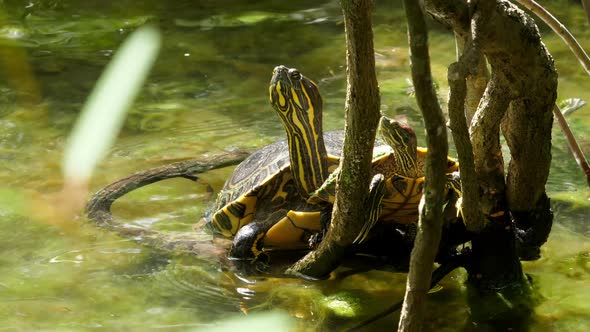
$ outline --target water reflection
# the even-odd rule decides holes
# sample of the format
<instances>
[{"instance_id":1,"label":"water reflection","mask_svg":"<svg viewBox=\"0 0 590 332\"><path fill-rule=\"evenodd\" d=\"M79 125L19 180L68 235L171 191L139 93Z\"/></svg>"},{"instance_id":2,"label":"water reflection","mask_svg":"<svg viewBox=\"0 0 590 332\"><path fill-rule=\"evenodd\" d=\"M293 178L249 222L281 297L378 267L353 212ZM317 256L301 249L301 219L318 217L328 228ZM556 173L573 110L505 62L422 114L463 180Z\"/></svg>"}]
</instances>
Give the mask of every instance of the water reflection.
<instances>
[{"instance_id":1,"label":"water reflection","mask_svg":"<svg viewBox=\"0 0 590 332\"><path fill-rule=\"evenodd\" d=\"M128 32L148 21L157 21L166 36L163 52L116 145L97 174L93 187L98 188L135 171L234 147L257 148L284 136L282 127L270 109L266 93L270 71L279 63L299 68L319 83L326 104L326 130L342 129L345 88L342 22L338 1L260 2L224 1L223 9L215 1L155 1L85 2L67 1L33 1L33 9L20 2L6 2L7 23L2 27L3 44L17 40L24 47L43 95L43 104L36 108L19 103L27 95L0 81L0 180L11 190L33 189L42 195L61 186L60 162L63 140L99 73ZM329 280L312 282L278 276L278 271L261 275L261 267L239 268L225 260L223 248L203 236L198 258L156 251L80 221L75 234L53 225L41 224L0 205L0 252L0 320L4 329L81 330L95 328L110 330L142 330L146 328L184 330L236 315L282 308L299 319L301 330L342 329L402 299L406 274L387 271L342 272ZM589 241L587 189L558 129L554 131L553 167L548 184L557 218L541 260L524 264L545 301L539 304L526 327L538 331L584 331L589 323ZM205 175L202 183L175 181L125 197L113 210L130 227L155 229L180 238L199 219L231 171L227 168ZM375 22L377 61L383 108L388 115L405 114L421 134L421 120L412 97L407 95L408 61L403 11L392 4L376 3ZM464 273L458 270L441 282L442 290L429 296L430 330L456 330L469 326ZM577 74L577 65L560 41L541 26L549 50L555 55L560 74L560 99L575 97L590 100L587 77ZM447 95L445 66L454 60L454 43L446 30L433 24L431 39L434 74L442 96ZM558 1L545 4L567 22L585 20L570 2ZM582 109L568 119L588 151L587 110ZM590 32L582 24L570 26L585 47L590 43ZM388 316L367 328L376 331L394 327L396 317Z\"/></svg>"}]
</instances>

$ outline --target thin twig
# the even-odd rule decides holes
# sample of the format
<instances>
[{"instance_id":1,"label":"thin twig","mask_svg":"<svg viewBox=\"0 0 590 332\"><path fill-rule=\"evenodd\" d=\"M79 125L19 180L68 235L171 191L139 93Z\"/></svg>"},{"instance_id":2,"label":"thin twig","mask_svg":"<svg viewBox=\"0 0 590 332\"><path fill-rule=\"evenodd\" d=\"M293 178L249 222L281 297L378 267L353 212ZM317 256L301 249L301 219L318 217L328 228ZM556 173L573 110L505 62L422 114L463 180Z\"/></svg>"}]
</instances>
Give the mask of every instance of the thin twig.
<instances>
[{"instance_id":1,"label":"thin twig","mask_svg":"<svg viewBox=\"0 0 590 332\"><path fill-rule=\"evenodd\" d=\"M532 0L516 0L516 1L539 17L553 30L560 36L572 51L581 64L590 76L590 58L575 38L563 24L542 6ZM587 15L590 9L585 7Z\"/></svg>"},{"instance_id":2,"label":"thin twig","mask_svg":"<svg viewBox=\"0 0 590 332\"><path fill-rule=\"evenodd\" d=\"M196 181L198 174L211 170L223 167L237 164L246 158L252 151L245 151L237 150L201 158L177 162L153 168L135 173L108 185L97 192L87 203L86 210L88 217L100 225L108 225L112 218L110 210L111 206L117 199L134 190L153 183L163 180L177 177L181 177Z\"/></svg>"},{"instance_id":3,"label":"thin twig","mask_svg":"<svg viewBox=\"0 0 590 332\"><path fill-rule=\"evenodd\" d=\"M461 213L465 224L468 230L472 232L479 232L483 229L484 223L483 215L481 214L479 204L479 192L480 188L477 177L474 164L473 149L469 136L469 131L465 116L465 100L467 92L466 79L466 73L467 69L464 62L460 61L450 65L448 71L448 79L450 91L448 104L449 122L454 142L457 149L461 171L461 180L462 202ZM461 58L466 59L463 55Z\"/></svg>"},{"instance_id":4,"label":"thin twig","mask_svg":"<svg viewBox=\"0 0 590 332\"><path fill-rule=\"evenodd\" d=\"M584 155L567 122L561 111L556 104L553 109L554 116L556 117L557 121L566 137L566 139L568 146L574 157L577 163L586 176L586 180L590 188L590 167L588 162Z\"/></svg>"},{"instance_id":5,"label":"thin twig","mask_svg":"<svg viewBox=\"0 0 590 332\"><path fill-rule=\"evenodd\" d=\"M590 23L590 0L582 0L581 3L584 10L589 23Z\"/></svg>"},{"instance_id":6,"label":"thin twig","mask_svg":"<svg viewBox=\"0 0 590 332\"><path fill-rule=\"evenodd\" d=\"M445 177L444 172L448 151L447 135L445 125L445 120L438 102L432 79L428 46L428 34L423 12L419 2L411 0L404 0L404 4L408 26L408 38L410 46L410 52L412 79L415 89L417 103L423 116L426 133L426 142L429 149L426 159L425 172L426 181L420 209L418 234L411 254L409 271L407 279L406 290L398 328L399 332L414 331L419 331L423 325L426 312L425 302L431 279L431 269L440 241L442 229L442 207L444 196Z\"/></svg>"},{"instance_id":7,"label":"thin twig","mask_svg":"<svg viewBox=\"0 0 590 332\"><path fill-rule=\"evenodd\" d=\"M532 0L518 0L516 1L535 14L540 18L560 36L572 51L586 71L590 76L590 58L567 28L542 6ZM584 172L587 182L590 188L590 167L587 160L584 155L567 122L557 105L554 106L553 112L567 140L568 146L580 168ZM590 0L583 0L582 5L590 22Z\"/></svg>"}]
</instances>

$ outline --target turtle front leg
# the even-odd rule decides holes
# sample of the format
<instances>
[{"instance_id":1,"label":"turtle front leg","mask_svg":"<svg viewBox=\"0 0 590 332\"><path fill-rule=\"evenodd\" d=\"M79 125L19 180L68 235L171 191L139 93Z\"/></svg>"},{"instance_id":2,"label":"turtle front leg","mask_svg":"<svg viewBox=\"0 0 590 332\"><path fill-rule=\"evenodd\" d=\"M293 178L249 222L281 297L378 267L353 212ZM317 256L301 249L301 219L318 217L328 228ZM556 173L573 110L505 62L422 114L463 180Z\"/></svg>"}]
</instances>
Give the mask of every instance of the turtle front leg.
<instances>
[{"instance_id":1,"label":"turtle front leg","mask_svg":"<svg viewBox=\"0 0 590 332\"><path fill-rule=\"evenodd\" d=\"M456 172L446 173L446 175L447 181L445 185L446 185L447 189L452 190L458 194L459 198L462 194L461 187L461 182L460 175L459 171L454 171Z\"/></svg>"},{"instance_id":2,"label":"turtle front leg","mask_svg":"<svg viewBox=\"0 0 590 332\"><path fill-rule=\"evenodd\" d=\"M365 222L361 230L353 242L353 244L359 244L364 242L367 238L370 231L377 222L381 214L382 206L382 200L385 194L385 177L381 174L376 174L373 178L370 185L368 195L364 205L365 217ZM309 240L309 244L312 249L316 248L322 240L328 229L331 222L332 208L332 204L322 210L320 217L321 227L321 231L313 235Z\"/></svg>"},{"instance_id":3,"label":"turtle front leg","mask_svg":"<svg viewBox=\"0 0 590 332\"><path fill-rule=\"evenodd\" d=\"M466 220L463 215L462 204L462 197L460 173L458 170L454 172L448 173L446 175L447 180L445 184L446 187L449 192L449 195L456 196L455 203L455 208L457 212L456 217L461 216L462 220Z\"/></svg>"},{"instance_id":4,"label":"turtle front leg","mask_svg":"<svg viewBox=\"0 0 590 332\"><path fill-rule=\"evenodd\" d=\"M385 177L381 174L376 174L371 181L367 198L364 205L365 216L365 222L361 230L353 242L353 244L359 244L364 242L368 238L369 233L380 217L382 208L382 200L385 194Z\"/></svg>"},{"instance_id":5,"label":"turtle front leg","mask_svg":"<svg viewBox=\"0 0 590 332\"><path fill-rule=\"evenodd\" d=\"M228 253L228 258L232 260L247 260L256 261L263 252L264 239L269 229L273 226L287 214L287 210L282 209L274 212L266 219L262 221L255 220L252 222L240 228L234 237L231 248Z\"/></svg>"}]
</instances>

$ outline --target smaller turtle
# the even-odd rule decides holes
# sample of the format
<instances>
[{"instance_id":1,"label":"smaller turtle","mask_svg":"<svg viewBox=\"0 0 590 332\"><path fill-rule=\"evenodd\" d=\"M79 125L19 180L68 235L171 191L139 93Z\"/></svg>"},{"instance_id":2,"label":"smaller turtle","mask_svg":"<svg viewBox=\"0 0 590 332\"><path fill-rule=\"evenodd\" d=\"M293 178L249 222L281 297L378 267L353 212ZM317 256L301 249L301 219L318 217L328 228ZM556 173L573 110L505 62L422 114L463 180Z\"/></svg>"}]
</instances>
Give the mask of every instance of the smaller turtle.
<instances>
[{"instance_id":1,"label":"smaller turtle","mask_svg":"<svg viewBox=\"0 0 590 332\"><path fill-rule=\"evenodd\" d=\"M383 182L384 192L380 195L376 193L371 194L371 202L366 203L366 211L367 218L363 227L354 242L359 243L365 241L370 231L376 222L406 224L418 221L418 206L424 189L424 168L427 149L417 147L417 140L414 130L405 123L382 116L379 125L380 135L387 144L377 144L374 153L372 172L373 176L382 174L384 178ZM309 224L309 216L304 213L291 213L290 218L281 220L268 230L267 236L274 238L279 238L279 234L296 234L295 230L287 231L294 227L302 229L298 232L312 232L319 228L325 231L326 225L317 225L312 229L305 229L304 222L300 223L297 218L308 221L305 224ZM307 202L313 205L333 204L335 197L336 180L339 174L339 168L332 172L323 185L310 196ZM446 171L447 175L447 190L453 190L460 195L460 180L458 174L458 164L453 158L448 158ZM283 238L282 242L289 242L287 238ZM322 220L329 220L329 217L323 217ZM373 181L372 187L376 185Z\"/></svg>"}]
</instances>

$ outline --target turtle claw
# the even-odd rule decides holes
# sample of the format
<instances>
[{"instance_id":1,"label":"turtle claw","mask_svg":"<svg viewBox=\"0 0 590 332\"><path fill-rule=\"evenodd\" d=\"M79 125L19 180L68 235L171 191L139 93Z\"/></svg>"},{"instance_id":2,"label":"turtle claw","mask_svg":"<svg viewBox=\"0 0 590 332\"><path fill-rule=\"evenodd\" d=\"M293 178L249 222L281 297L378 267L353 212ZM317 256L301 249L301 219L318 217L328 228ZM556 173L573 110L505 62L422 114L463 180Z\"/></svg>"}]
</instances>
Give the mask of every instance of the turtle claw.
<instances>
[{"instance_id":1,"label":"turtle claw","mask_svg":"<svg viewBox=\"0 0 590 332\"><path fill-rule=\"evenodd\" d=\"M359 244L364 242L367 238L370 231L376 223L380 216L382 207L381 203L385 193L385 177L381 174L376 174L373 178L370 185L368 195L364 205L364 211L366 211L367 215L365 219L365 223L356 238L354 239L353 244Z\"/></svg>"}]
</instances>

